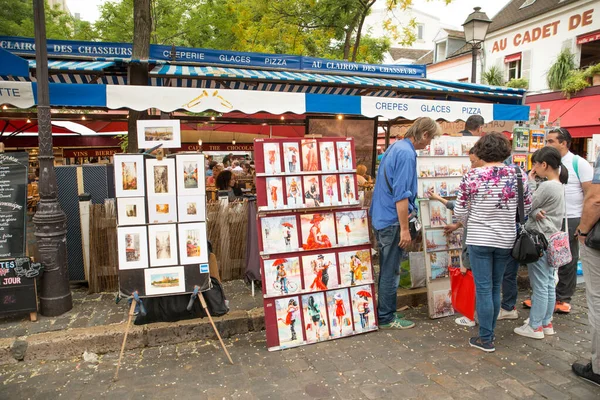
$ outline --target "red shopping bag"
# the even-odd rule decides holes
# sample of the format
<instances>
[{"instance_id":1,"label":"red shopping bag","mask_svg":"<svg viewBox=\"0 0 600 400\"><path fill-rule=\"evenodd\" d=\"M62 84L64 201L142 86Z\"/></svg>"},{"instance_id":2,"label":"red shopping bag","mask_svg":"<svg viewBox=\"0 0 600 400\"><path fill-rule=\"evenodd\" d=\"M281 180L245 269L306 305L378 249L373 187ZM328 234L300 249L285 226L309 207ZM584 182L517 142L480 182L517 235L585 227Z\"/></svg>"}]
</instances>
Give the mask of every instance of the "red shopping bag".
<instances>
[{"instance_id":1,"label":"red shopping bag","mask_svg":"<svg viewBox=\"0 0 600 400\"><path fill-rule=\"evenodd\" d=\"M454 310L459 313L472 320L474 319L475 305L476 300L474 279L471 270L467 270L467 272L464 276L460 271L460 268L449 268L449 273L451 282L452 298L452 302Z\"/></svg>"}]
</instances>

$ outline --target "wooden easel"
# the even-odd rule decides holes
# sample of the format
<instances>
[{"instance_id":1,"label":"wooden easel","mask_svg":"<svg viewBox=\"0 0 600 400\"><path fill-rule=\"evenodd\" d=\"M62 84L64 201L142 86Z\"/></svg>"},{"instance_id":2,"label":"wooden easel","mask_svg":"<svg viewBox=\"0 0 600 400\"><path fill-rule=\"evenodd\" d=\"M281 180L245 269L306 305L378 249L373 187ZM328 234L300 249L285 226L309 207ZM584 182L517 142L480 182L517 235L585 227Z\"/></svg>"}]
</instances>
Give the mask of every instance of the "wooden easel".
<instances>
[{"instance_id":1,"label":"wooden easel","mask_svg":"<svg viewBox=\"0 0 600 400\"><path fill-rule=\"evenodd\" d=\"M202 294L202 292L198 292L198 297L201 304L206 313L215 333L216 334L225 353L229 361L232 366L234 364L228 351L212 318L204 298Z\"/></svg>"},{"instance_id":2,"label":"wooden easel","mask_svg":"<svg viewBox=\"0 0 600 400\"><path fill-rule=\"evenodd\" d=\"M133 297L129 312L129 316L126 328L122 345L116 371L114 378L114 382L118 380L118 375L122 359L124 352L127 339L128 333L130 329L131 323L135 310L136 304L137 306L137 301Z\"/></svg>"}]
</instances>

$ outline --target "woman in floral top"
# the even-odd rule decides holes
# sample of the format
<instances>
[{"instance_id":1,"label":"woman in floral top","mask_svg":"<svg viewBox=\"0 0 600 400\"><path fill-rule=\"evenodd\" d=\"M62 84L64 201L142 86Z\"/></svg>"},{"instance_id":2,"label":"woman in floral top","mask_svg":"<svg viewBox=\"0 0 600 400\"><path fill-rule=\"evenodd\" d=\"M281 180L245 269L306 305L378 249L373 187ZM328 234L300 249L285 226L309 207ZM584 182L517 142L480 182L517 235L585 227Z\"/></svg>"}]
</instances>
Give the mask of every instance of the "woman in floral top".
<instances>
[{"instance_id":1,"label":"woman in floral top","mask_svg":"<svg viewBox=\"0 0 600 400\"><path fill-rule=\"evenodd\" d=\"M462 225L468 227L466 241L476 288L476 309L480 324L479 337L470 338L470 345L487 352L495 352L494 339L494 331L501 304L500 294L504 271L516 238L515 222L516 218L518 195L517 175L513 167L507 166L502 162L511 154L510 142L501 134L491 133L482 137L474 146L474 154L482 160L482 166L471 170L464 176L460 186L454 211ZM525 210L526 215L531 207L531 195L527 182L527 174L522 172Z\"/></svg>"}]
</instances>

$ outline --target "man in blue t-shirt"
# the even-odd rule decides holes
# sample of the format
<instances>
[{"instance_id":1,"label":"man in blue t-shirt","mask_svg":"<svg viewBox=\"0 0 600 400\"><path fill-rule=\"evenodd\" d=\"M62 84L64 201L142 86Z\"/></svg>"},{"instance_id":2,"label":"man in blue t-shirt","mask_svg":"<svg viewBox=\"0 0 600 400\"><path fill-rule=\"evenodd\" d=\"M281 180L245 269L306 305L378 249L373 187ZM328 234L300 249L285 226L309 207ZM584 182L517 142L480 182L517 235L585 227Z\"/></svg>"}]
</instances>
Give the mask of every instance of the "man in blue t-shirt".
<instances>
[{"instance_id":1,"label":"man in blue t-shirt","mask_svg":"<svg viewBox=\"0 0 600 400\"><path fill-rule=\"evenodd\" d=\"M431 143L432 139L440 135L441 129L433 119L427 117L423 117L416 120L408 130L403 140L396 141L393 145L389 147L383 156L379 168L370 211L374 232L378 243L380 271L378 285L378 310L379 328L384 329L406 329L414 327L414 323L404 319L402 315L396 313L397 292L399 281L399 270L403 249L407 249L412 241L409 226L409 216L417 210L415 202L418 190L416 164L417 150L424 149Z\"/></svg>"}]
</instances>

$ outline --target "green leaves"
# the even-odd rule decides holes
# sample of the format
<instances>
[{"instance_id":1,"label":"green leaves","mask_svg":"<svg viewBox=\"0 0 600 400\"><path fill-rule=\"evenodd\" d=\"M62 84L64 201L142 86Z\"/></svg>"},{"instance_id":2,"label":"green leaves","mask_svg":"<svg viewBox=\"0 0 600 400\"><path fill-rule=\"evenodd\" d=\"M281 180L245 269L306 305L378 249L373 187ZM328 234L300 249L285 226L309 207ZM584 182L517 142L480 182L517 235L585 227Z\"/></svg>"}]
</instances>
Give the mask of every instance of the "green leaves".
<instances>
[{"instance_id":1,"label":"green leaves","mask_svg":"<svg viewBox=\"0 0 600 400\"><path fill-rule=\"evenodd\" d=\"M556 91L562 89L565 82L569 77L571 71L574 70L575 66L574 56L569 49L564 49L559 54L556 60L547 73L547 81L549 88Z\"/></svg>"},{"instance_id":2,"label":"green leaves","mask_svg":"<svg viewBox=\"0 0 600 400\"><path fill-rule=\"evenodd\" d=\"M501 86L504 84L503 79L503 74L500 68L496 66L491 66L487 71L483 72L482 77L482 81L486 84L494 86Z\"/></svg>"}]
</instances>

